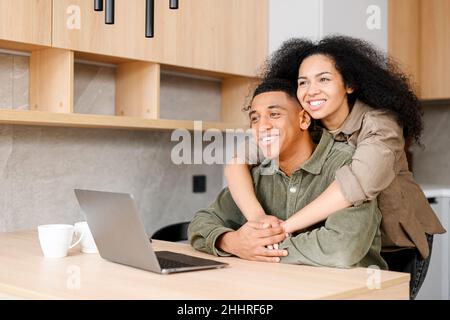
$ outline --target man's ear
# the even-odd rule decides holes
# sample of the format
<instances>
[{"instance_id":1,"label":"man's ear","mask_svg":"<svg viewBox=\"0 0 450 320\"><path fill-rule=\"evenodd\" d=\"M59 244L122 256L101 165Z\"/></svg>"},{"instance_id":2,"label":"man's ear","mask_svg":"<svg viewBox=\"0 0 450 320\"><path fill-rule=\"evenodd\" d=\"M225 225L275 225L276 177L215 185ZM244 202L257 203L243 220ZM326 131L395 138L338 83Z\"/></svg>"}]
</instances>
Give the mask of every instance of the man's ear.
<instances>
[{"instance_id":1,"label":"man's ear","mask_svg":"<svg viewBox=\"0 0 450 320\"><path fill-rule=\"evenodd\" d=\"M299 123L301 130L305 131L308 130L308 129L311 124L311 117L304 109L299 112Z\"/></svg>"}]
</instances>

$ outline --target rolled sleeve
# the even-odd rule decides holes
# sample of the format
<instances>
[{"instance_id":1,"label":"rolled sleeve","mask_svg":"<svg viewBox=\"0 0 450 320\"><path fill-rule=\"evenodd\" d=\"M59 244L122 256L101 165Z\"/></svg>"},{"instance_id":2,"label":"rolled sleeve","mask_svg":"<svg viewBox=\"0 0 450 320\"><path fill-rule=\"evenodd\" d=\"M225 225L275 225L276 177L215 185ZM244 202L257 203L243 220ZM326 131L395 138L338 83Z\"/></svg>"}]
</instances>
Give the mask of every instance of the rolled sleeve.
<instances>
[{"instance_id":1,"label":"rolled sleeve","mask_svg":"<svg viewBox=\"0 0 450 320\"><path fill-rule=\"evenodd\" d=\"M225 188L219 195L214 203L208 208L199 210L194 216L188 228L188 239L192 247L197 250L218 256L230 256L231 254L218 249L216 246L217 239L224 233L234 231L240 227L243 223L243 216L232 199L231 195L228 188Z\"/></svg>"},{"instance_id":2,"label":"rolled sleeve","mask_svg":"<svg viewBox=\"0 0 450 320\"><path fill-rule=\"evenodd\" d=\"M404 146L404 141L402 129L392 117L383 112L369 112L369 115L363 120L363 124L357 140L356 150L352 158L352 162L336 171L336 180L340 187L345 198L354 205L360 205L362 202L375 199L381 191L385 190L393 181L398 172L397 163Z\"/></svg>"},{"instance_id":3,"label":"rolled sleeve","mask_svg":"<svg viewBox=\"0 0 450 320\"><path fill-rule=\"evenodd\" d=\"M207 246L209 248L211 248L212 254L216 256L231 256L231 254L227 252L221 250L216 247L216 243L218 238L225 233L233 231L232 229L223 227L219 227L214 230L206 240Z\"/></svg>"},{"instance_id":4,"label":"rolled sleeve","mask_svg":"<svg viewBox=\"0 0 450 320\"><path fill-rule=\"evenodd\" d=\"M233 231L233 229L225 227L219 220L215 218L213 213L206 209L197 213L191 222L188 228L188 238L191 246L197 250L217 256L226 256L230 254L216 248L216 241L221 235L227 232Z\"/></svg>"},{"instance_id":5,"label":"rolled sleeve","mask_svg":"<svg viewBox=\"0 0 450 320\"><path fill-rule=\"evenodd\" d=\"M359 182L359 181L348 165L342 167L336 171L335 178L343 194L345 199L352 203L355 206L357 206L367 199L366 195Z\"/></svg>"}]
</instances>

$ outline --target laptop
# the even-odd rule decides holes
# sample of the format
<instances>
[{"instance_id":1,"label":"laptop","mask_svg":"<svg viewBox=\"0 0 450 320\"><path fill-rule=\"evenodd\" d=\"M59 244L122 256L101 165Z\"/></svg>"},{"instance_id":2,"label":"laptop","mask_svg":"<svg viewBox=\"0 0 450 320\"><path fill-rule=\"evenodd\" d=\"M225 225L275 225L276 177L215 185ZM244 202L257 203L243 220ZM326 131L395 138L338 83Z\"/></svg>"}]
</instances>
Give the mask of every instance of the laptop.
<instances>
[{"instance_id":1,"label":"laptop","mask_svg":"<svg viewBox=\"0 0 450 320\"><path fill-rule=\"evenodd\" d=\"M138 212L133 196L129 194L75 189L74 191L80 206L86 217L87 222L99 251L101 258L117 263L162 274L224 267L229 264L209 259L205 259L168 251L154 251L151 242L146 233Z\"/></svg>"}]
</instances>

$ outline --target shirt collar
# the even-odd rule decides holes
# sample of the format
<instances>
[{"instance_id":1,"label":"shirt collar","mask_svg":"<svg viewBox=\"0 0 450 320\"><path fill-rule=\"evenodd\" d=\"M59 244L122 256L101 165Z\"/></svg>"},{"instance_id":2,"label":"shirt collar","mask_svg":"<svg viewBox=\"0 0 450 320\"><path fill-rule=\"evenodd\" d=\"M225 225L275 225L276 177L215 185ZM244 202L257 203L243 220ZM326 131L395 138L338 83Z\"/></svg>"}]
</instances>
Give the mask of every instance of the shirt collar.
<instances>
[{"instance_id":1,"label":"shirt collar","mask_svg":"<svg viewBox=\"0 0 450 320\"><path fill-rule=\"evenodd\" d=\"M325 129L322 129L322 133L318 144L309 159L304 162L302 166L294 171L293 174L295 174L302 170L306 171L312 174L317 175L321 173L321 170L333 145L334 140L332 135ZM279 168L275 160L266 159L261 163L261 167L266 168L271 167L276 168L275 172L280 174L285 175Z\"/></svg>"},{"instance_id":2,"label":"shirt collar","mask_svg":"<svg viewBox=\"0 0 450 320\"><path fill-rule=\"evenodd\" d=\"M363 117L366 112L370 110L370 107L358 100L356 100L355 104L354 104L350 113L345 120L343 124L340 128L333 132L333 134L335 137L341 134L350 135L357 131L361 129Z\"/></svg>"},{"instance_id":3,"label":"shirt collar","mask_svg":"<svg viewBox=\"0 0 450 320\"><path fill-rule=\"evenodd\" d=\"M295 172L299 170L303 170L316 175L320 174L323 166L331 149L333 145L334 141L333 137L327 130L323 129L321 137L319 142L310 158L297 170Z\"/></svg>"}]
</instances>

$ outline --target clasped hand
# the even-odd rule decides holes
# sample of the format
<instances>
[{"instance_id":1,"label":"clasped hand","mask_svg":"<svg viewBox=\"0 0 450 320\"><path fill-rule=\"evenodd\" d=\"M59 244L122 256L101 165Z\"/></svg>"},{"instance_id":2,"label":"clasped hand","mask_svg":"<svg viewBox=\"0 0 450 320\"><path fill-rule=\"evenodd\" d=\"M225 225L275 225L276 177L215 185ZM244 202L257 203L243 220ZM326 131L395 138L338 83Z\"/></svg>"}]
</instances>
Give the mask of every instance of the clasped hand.
<instances>
[{"instance_id":1,"label":"clasped hand","mask_svg":"<svg viewBox=\"0 0 450 320\"><path fill-rule=\"evenodd\" d=\"M259 223L260 223L260 225L256 224L254 224L257 228L264 229L271 227L277 227L281 226L283 229L283 225L284 221L274 216L264 214L253 220L252 222ZM279 243L268 244L267 247L269 249L278 249L278 245ZM286 237L292 236L288 233L286 233Z\"/></svg>"},{"instance_id":2,"label":"clasped hand","mask_svg":"<svg viewBox=\"0 0 450 320\"><path fill-rule=\"evenodd\" d=\"M281 257L289 255L288 254L287 250L279 250L277 244L275 247L272 245L281 243L287 236L287 235L281 225L282 220L280 220L272 216L267 216L268 218L264 220L253 221L249 221L236 231L227 233L222 237L221 242L223 249L241 258L249 260L271 262L279 262Z\"/></svg>"}]
</instances>

